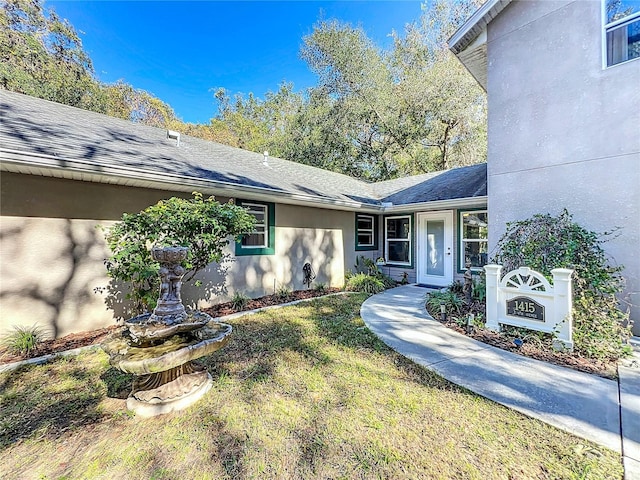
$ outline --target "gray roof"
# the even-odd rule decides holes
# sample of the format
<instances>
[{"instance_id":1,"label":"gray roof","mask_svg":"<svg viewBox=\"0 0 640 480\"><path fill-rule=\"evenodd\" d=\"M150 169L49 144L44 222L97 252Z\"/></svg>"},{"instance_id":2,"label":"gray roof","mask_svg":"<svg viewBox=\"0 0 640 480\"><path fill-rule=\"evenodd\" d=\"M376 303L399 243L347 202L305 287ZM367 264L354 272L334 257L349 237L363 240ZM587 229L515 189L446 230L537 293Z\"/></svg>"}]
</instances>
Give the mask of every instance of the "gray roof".
<instances>
[{"instance_id":1,"label":"gray roof","mask_svg":"<svg viewBox=\"0 0 640 480\"><path fill-rule=\"evenodd\" d=\"M272 157L264 165L264 155L183 135L178 147L175 140L167 138L167 130L142 125L96 113L0 89L0 156L2 170L90 181L191 192L197 189L204 193L260 199L267 196L277 201L326 205L332 208L355 209L380 209L387 196L395 203L405 199L416 200L422 191L429 198L440 198L451 192L457 195L481 191L476 188L463 191L462 182L454 188L448 188L446 182L438 181L433 188L427 188L431 178L450 178L458 183L466 168L451 177L442 172L371 184L337 173ZM486 170L474 169L472 175L482 174L482 182L486 183Z\"/></svg>"},{"instance_id":2,"label":"gray roof","mask_svg":"<svg viewBox=\"0 0 640 480\"><path fill-rule=\"evenodd\" d=\"M387 185L378 186L379 191L386 191L380 201L398 205L402 205L486 196L487 192L487 176L486 163L414 176L382 183ZM400 187L391 191L385 187Z\"/></svg>"}]
</instances>

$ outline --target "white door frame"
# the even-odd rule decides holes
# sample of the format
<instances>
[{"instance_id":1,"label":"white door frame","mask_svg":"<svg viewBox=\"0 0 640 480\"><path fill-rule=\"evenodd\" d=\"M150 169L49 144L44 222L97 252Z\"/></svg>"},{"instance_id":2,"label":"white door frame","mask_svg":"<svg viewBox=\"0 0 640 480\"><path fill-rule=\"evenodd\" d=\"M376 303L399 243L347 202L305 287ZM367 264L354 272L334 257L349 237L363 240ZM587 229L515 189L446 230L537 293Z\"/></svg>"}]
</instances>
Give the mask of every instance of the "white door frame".
<instances>
[{"instance_id":1,"label":"white door frame","mask_svg":"<svg viewBox=\"0 0 640 480\"><path fill-rule=\"evenodd\" d=\"M444 287L450 285L453 281L455 258L453 241L454 235L454 212L450 210L416 213L416 236L417 246L416 273L417 283L421 283L431 285ZM442 257L444 261L444 274L441 276L428 274L427 269L427 221L439 220L444 221L444 251Z\"/></svg>"}]
</instances>

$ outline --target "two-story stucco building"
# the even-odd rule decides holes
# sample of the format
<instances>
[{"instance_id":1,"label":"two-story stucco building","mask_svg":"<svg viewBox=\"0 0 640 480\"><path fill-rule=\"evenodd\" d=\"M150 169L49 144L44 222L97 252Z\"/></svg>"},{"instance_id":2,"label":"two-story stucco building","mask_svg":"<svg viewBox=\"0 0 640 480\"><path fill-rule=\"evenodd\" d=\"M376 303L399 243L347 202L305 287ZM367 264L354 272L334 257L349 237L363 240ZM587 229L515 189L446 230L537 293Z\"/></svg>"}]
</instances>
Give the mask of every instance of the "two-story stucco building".
<instances>
[{"instance_id":1,"label":"two-story stucco building","mask_svg":"<svg viewBox=\"0 0 640 480\"><path fill-rule=\"evenodd\" d=\"M634 333L640 335L640 2L627 0L488 0L450 39L450 47L488 94L488 211L490 252L504 232L507 222L525 219L537 213L557 214L566 207L577 222L590 230L603 232L620 229L603 247L614 263L623 265L627 289L625 296L632 304L631 317L635 322Z\"/></svg>"}]
</instances>

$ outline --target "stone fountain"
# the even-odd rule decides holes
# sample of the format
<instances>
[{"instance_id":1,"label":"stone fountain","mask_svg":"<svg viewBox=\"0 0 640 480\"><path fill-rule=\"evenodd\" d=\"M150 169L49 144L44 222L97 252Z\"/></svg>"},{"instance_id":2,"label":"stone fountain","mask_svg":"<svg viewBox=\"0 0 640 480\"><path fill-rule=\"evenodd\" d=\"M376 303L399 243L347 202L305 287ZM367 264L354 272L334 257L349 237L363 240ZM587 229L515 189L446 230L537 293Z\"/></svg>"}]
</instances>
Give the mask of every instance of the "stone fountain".
<instances>
[{"instance_id":1,"label":"stone fountain","mask_svg":"<svg viewBox=\"0 0 640 480\"><path fill-rule=\"evenodd\" d=\"M153 313L146 313L127 320L123 329L107 338L101 346L110 357L110 364L124 372L135 375L132 391L127 400L127 407L141 416L148 417L183 409L199 400L212 387L212 378L206 370L192 361L212 353L226 345L232 330L231 326L214 320L211 316L199 311L187 312L181 300L181 284L185 270L181 265L188 252L188 247L154 247L151 253L153 258L160 263L161 286L159 299Z\"/></svg>"}]
</instances>

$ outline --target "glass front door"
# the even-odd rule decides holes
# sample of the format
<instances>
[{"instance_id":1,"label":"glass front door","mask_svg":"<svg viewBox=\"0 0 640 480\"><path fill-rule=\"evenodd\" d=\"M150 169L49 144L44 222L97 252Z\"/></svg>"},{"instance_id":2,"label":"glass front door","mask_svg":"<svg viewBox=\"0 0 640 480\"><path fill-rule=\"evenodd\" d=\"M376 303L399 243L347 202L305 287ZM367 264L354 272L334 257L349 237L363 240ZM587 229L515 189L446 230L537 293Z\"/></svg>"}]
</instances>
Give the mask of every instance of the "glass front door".
<instances>
[{"instance_id":1,"label":"glass front door","mask_svg":"<svg viewBox=\"0 0 640 480\"><path fill-rule=\"evenodd\" d=\"M425 213L418 214L418 229L417 233L418 243L418 256L417 275L418 283L436 286L448 286L453 280L453 212L449 211Z\"/></svg>"}]
</instances>

